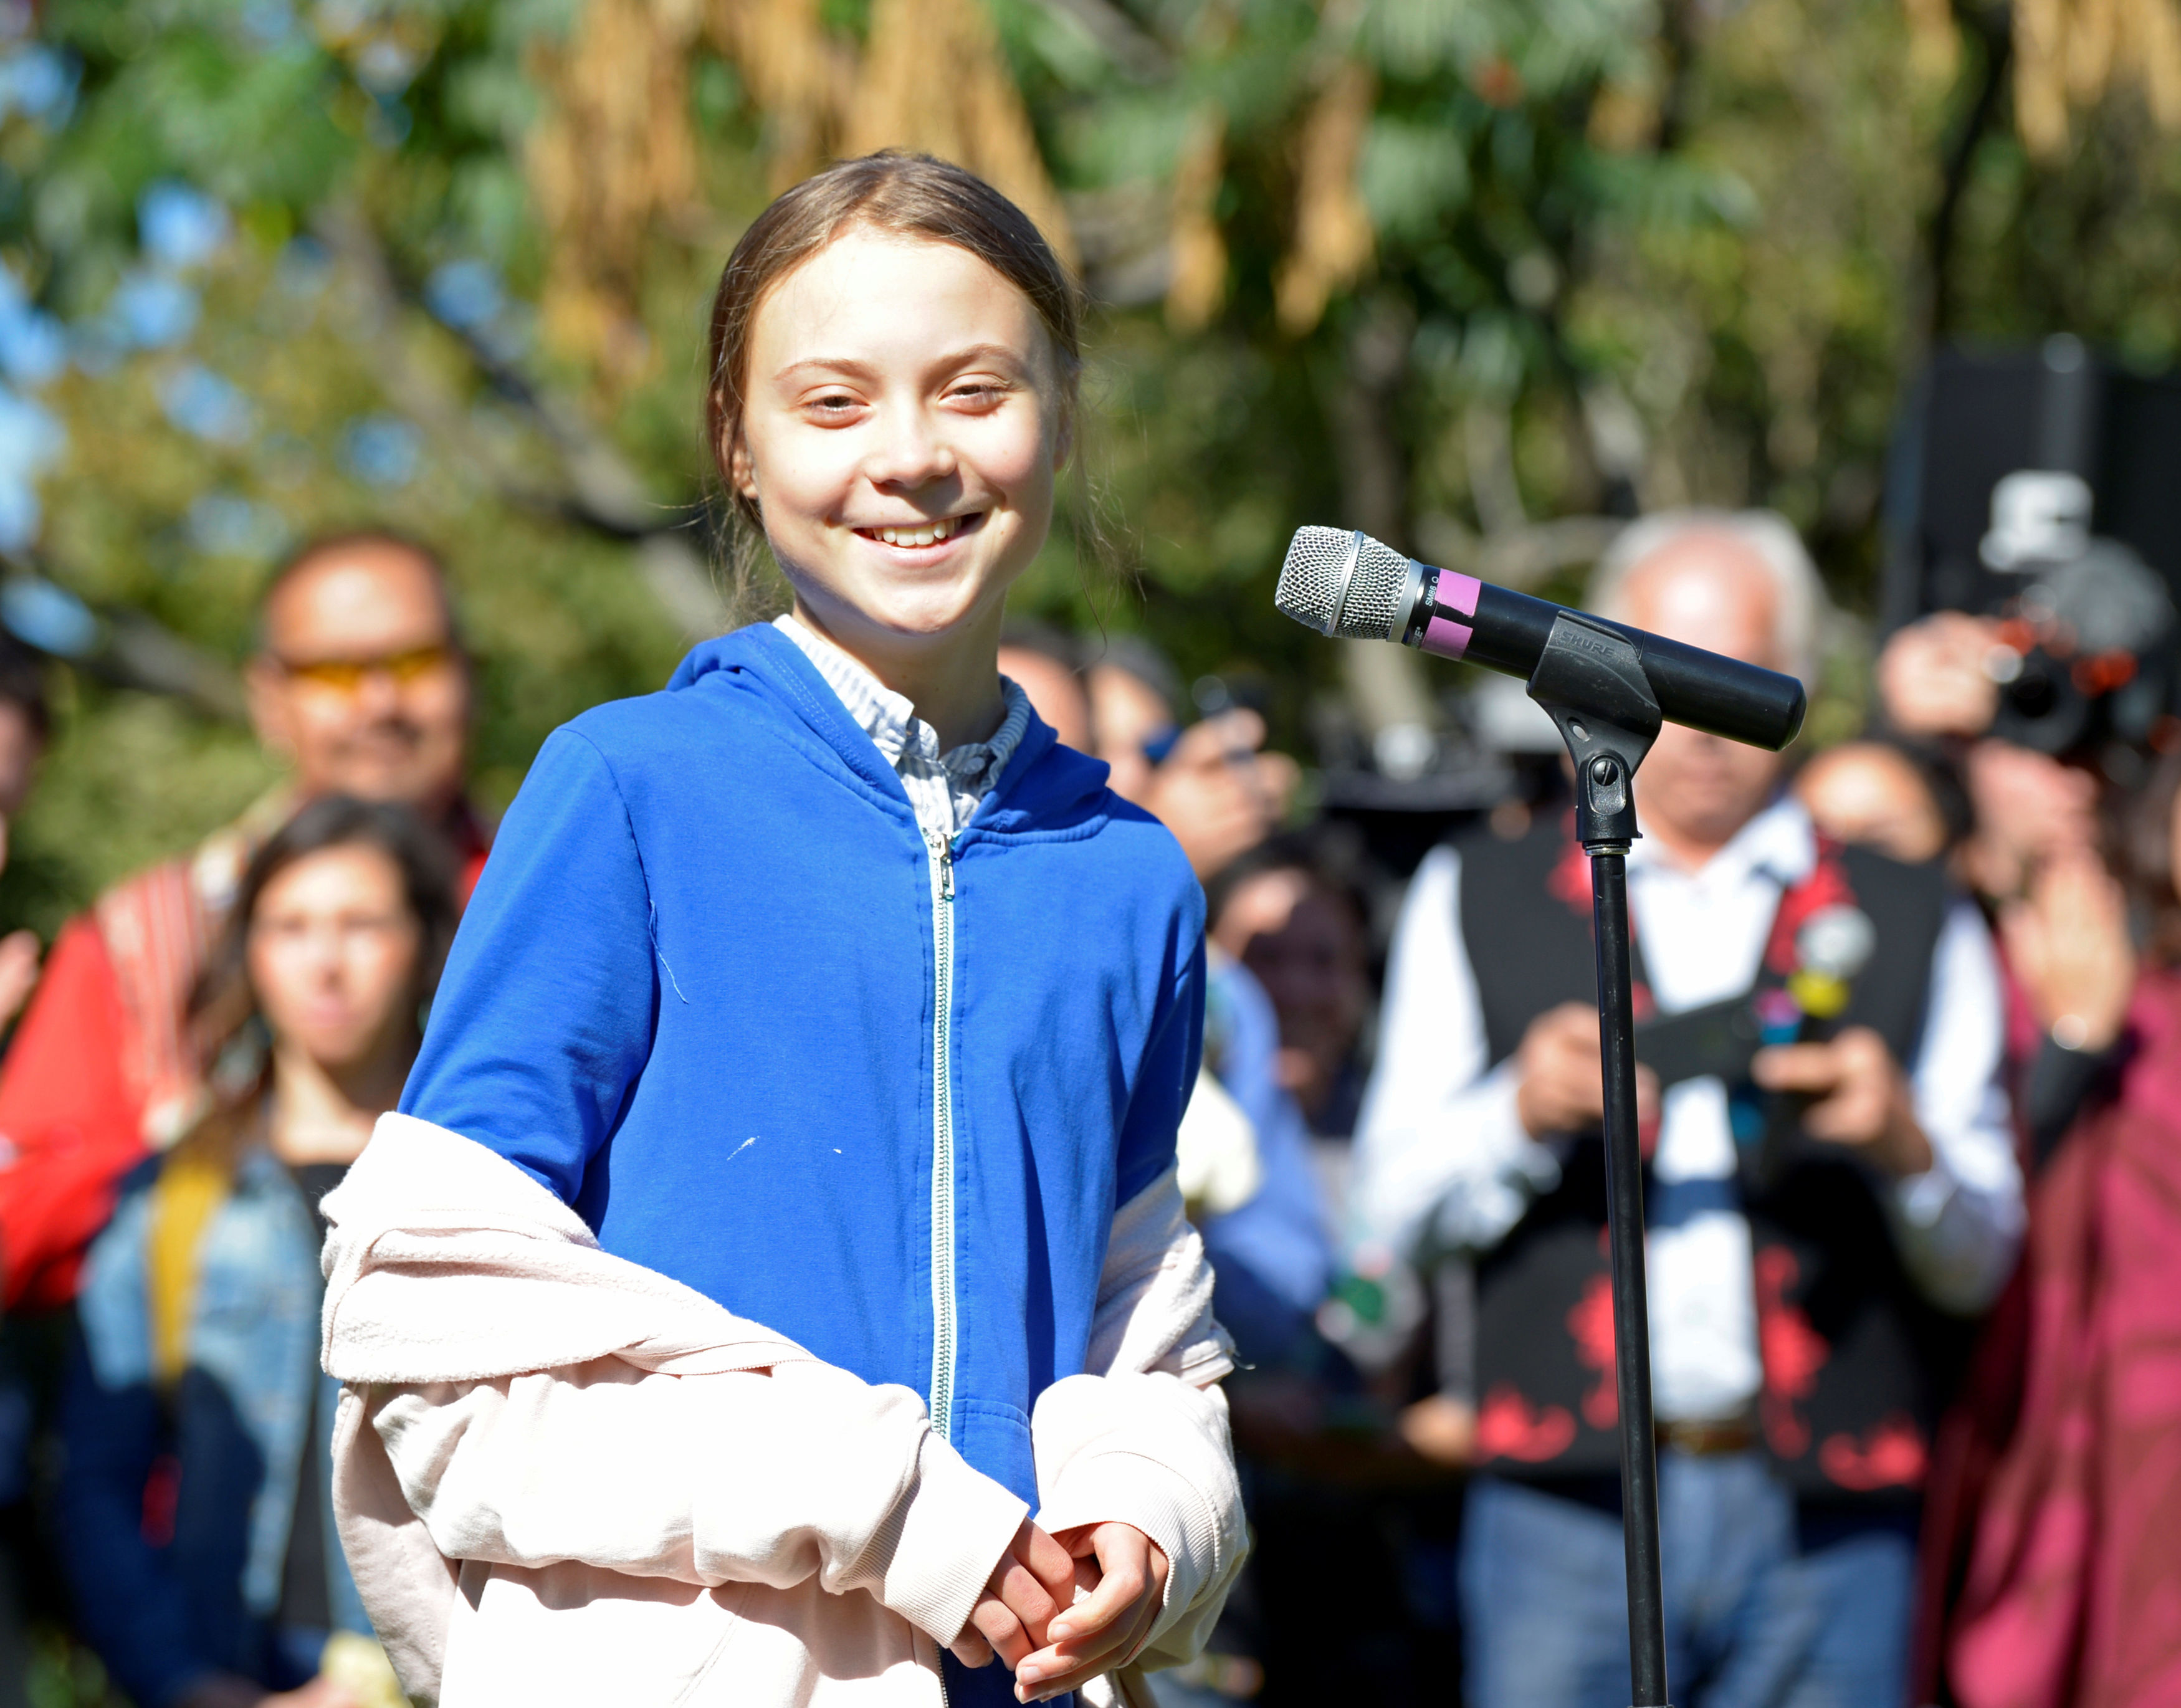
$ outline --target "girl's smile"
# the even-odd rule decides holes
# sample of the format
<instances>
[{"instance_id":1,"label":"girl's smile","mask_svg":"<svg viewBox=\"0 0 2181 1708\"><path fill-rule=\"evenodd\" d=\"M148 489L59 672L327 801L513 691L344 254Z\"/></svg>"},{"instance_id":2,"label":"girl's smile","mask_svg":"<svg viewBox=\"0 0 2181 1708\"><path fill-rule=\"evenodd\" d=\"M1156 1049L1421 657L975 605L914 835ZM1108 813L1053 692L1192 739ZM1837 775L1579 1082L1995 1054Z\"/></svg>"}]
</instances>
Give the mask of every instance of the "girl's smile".
<instances>
[{"instance_id":1,"label":"girl's smile","mask_svg":"<svg viewBox=\"0 0 2181 1708\"><path fill-rule=\"evenodd\" d=\"M858 525L853 530L866 539L913 554L917 561L928 562L938 556L938 549L973 532L982 522L985 512L973 511L964 514L897 523Z\"/></svg>"}]
</instances>

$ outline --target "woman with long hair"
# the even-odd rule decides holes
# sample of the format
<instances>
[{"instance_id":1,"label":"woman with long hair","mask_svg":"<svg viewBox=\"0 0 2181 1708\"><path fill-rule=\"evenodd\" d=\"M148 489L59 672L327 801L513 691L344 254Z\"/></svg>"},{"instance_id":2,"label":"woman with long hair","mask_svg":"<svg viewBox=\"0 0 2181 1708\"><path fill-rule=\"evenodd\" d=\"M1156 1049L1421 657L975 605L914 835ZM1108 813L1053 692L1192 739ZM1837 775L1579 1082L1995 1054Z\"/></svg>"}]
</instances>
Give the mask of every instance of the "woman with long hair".
<instances>
[{"instance_id":1,"label":"woman with long hair","mask_svg":"<svg viewBox=\"0 0 2181 1708\"><path fill-rule=\"evenodd\" d=\"M80 1330L63 1401L62 1548L84 1633L141 1708L347 1708L367 1699L329 1662L371 1635L330 1523L329 1463L334 1385L318 1372L320 1200L361 1152L379 1114L395 1104L421 1040L422 1014L453 931L456 907L449 855L406 809L334 797L308 804L261 850L245 874L229 926L193 1002L193 1018L220 1064L216 1103L174 1149L137 1170L88 1258L80 1302Z\"/></svg>"}]
</instances>

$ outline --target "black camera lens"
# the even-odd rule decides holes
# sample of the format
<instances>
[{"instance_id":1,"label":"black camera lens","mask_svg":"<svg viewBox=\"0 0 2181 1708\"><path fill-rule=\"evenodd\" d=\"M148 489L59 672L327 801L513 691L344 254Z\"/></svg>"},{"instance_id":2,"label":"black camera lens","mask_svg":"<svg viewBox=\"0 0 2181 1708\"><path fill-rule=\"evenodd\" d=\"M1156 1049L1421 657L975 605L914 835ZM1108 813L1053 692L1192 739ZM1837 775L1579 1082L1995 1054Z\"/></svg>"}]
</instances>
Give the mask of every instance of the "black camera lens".
<instances>
[{"instance_id":1,"label":"black camera lens","mask_svg":"<svg viewBox=\"0 0 2181 1708\"><path fill-rule=\"evenodd\" d=\"M2003 688L1991 733L2002 740L2056 756L2070 752L2090 733L2098 707L2076 688L2064 664L2040 652L2024 657L2020 673Z\"/></svg>"},{"instance_id":2,"label":"black camera lens","mask_svg":"<svg viewBox=\"0 0 2181 1708\"><path fill-rule=\"evenodd\" d=\"M2042 718L2052 713L2059 699L2059 687L2051 675L2043 668L2028 667L2007 688L2004 694L2009 707L2018 717L2032 720Z\"/></svg>"}]
</instances>

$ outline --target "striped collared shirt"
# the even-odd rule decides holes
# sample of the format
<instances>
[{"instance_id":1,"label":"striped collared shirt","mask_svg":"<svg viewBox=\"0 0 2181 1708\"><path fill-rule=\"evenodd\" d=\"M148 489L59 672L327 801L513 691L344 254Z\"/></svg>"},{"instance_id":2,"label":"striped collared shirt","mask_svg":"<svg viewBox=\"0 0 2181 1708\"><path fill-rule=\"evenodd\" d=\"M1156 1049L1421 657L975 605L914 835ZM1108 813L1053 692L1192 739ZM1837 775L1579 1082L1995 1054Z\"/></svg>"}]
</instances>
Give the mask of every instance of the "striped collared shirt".
<instances>
[{"instance_id":1,"label":"striped collared shirt","mask_svg":"<svg viewBox=\"0 0 2181 1708\"><path fill-rule=\"evenodd\" d=\"M915 716L912 701L885 687L865 666L787 613L775 618L775 625L798 647L838 697L846 710L900 776L920 828L950 839L972 816L1012 757L1026 731L1031 710L1026 696L1013 681L1001 677L1006 710L1002 723L990 739L940 752L936 730Z\"/></svg>"}]
</instances>

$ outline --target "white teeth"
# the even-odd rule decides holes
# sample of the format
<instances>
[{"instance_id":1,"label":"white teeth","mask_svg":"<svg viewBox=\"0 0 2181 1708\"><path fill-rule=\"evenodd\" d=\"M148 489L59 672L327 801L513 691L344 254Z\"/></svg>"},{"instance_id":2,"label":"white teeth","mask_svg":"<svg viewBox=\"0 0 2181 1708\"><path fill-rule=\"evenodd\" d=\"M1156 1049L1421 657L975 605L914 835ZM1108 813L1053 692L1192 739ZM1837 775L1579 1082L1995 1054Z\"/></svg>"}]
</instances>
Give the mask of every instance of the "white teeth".
<instances>
[{"instance_id":1,"label":"white teeth","mask_svg":"<svg viewBox=\"0 0 2181 1708\"><path fill-rule=\"evenodd\" d=\"M914 528L881 528L872 531L884 543L897 546L927 546L947 540L959 527L959 518L947 518Z\"/></svg>"}]
</instances>

